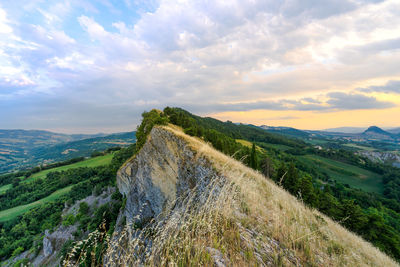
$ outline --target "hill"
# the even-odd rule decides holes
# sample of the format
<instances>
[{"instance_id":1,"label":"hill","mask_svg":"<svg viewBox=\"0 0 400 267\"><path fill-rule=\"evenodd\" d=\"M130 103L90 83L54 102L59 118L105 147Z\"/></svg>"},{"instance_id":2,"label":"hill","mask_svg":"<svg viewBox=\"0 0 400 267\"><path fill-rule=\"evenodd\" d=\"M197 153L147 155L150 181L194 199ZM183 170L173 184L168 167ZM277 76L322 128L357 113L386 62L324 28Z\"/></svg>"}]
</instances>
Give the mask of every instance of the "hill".
<instances>
[{"instance_id":1,"label":"hill","mask_svg":"<svg viewBox=\"0 0 400 267\"><path fill-rule=\"evenodd\" d=\"M367 136L370 138L374 138L383 140L387 139L392 140L395 136L392 134L376 126L370 126L369 128L362 133L362 135Z\"/></svg>"},{"instance_id":2,"label":"hill","mask_svg":"<svg viewBox=\"0 0 400 267\"><path fill-rule=\"evenodd\" d=\"M90 156L93 151L102 151L110 147L125 146L135 142L135 132L131 132L106 135L103 134L89 135L78 134L70 135L54 133L46 131L40 131L34 130L30 131L20 130L0 130L0 174L3 173L30 167L41 164L48 164L54 162L62 161L78 157L85 157Z\"/></svg>"},{"instance_id":3,"label":"hill","mask_svg":"<svg viewBox=\"0 0 400 267\"><path fill-rule=\"evenodd\" d=\"M330 128L322 130L320 131L329 132L347 133L351 133L353 134L357 133L361 133L365 131L367 129L363 127L337 127L335 128Z\"/></svg>"},{"instance_id":4,"label":"hill","mask_svg":"<svg viewBox=\"0 0 400 267\"><path fill-rule=\"evenodd\" d=\"M118 218L126 218L126 222L121 219L112 238L112 244L107 252L106 263L112 266L146 264L158 266L173 263L184 266L188 264L199 265L298 265L351 266L359 265L396 266L396 263L366 242L343 228L322 214L306 207L299 201L268 179L231 158L217 151L202 141L184 134L179 128L171 126L154 127L143 147L135 157L124 164L117 176L118 187L127 199L125 208L121 212ZM130 234L130 225L139 225Z\"/></svg>"},{"instance_id":5,"label":"hill","mask_svg":"<svg viewBox=\"0 0 400 267\"><path fill-rule=\"evenodd\" d=\"M299 139L267 131L252 125L237 124L197 116L181 109L168 107L161 111L143 112L143 120L137 131L137 145L114 152L110 165L67 169L60 163L57 170L44 173L23 172L4 176L13 184L1 191L12 198L0 202L0 209L24 213L15 219L0 223L0 259L11 265L19 263L50 266L65 265L108 266L165 265L240 266L247 265L386 266L398 264L383 253L400 260L400 170L374 162L349 150L334 147L337 143L330 142L318 147L309 142L309 138ZM23 210L31 203L36 206L27 212ZM28 178L18 183L21 175Z\"/></svg>"},{"instance_id":6,"label":"hill","mask_svg":"<svg viewBox=\"0 0 400 267\"><path fill-rule=\"evenodd\" d=\"M95 157L74 163L58 167L46 169L33 174L25 179L21 180L22 183L29 183L33 182L37 180L43 180L50 173L66 171L72 169L86 167L91 167L104 166L110 164L113 156L112 153L104 155ZM28 211L29 210L42 204L52 200L66 193L71 189L72 185L63 187L53 192L49 192L51 194L35 201L29 201L26 203L22 202L21 205L16 205L8 209L2 209L6 206L3 204L0 210L0 222L4 222L10 220L12 220ZM0 188L5 188L5 190L0 190L0 203L5 203L7 200L7 190L12 188L12 184L6 184ZM18 193L22 195L24 193L20 192ZM32 190L32 187L28 188ZM42 190L45 191L44 187Z\"/></svg>"},{"instance_id":7,"label":"hill","mask_svg":"<svg viewBox=\"0 0 400 267\"><path fill-rule=\"evenodd\" d=\"M398 128L391 128L387 130L389 132L393 134L395 134L399 135L400 133L400 127L396 127Z\"/></svg>"},{"instance_id":8,"label":"hill","mask_svg":"<svg viewBox=\"0 0 400 267\"><path fill-rule=\"evenodd\" d=\"M285 135L290 137L303 138L308 138L310 135L311 134L305 131L304 131L289 127L272 127L270 126L262 125L259 127L269 132L274 133Z\"/></svg>"}]
</instances>

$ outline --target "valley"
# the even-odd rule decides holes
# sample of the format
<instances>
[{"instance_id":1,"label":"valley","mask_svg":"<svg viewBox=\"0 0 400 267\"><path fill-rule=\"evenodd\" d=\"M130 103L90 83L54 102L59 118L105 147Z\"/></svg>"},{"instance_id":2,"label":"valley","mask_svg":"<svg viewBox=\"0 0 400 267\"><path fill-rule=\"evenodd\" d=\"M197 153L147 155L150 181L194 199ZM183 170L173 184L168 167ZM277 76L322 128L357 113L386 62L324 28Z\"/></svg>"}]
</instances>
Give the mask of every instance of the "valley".
<instances>
[{"instance_id":1,"label":"valley","mask_svg":"<svg viewBox=\"0 0 400 267\"><path fill-rule=\"evenodd\" d=\"M4 130L0 130L0 174L12 171L33 167L39 164L44 164L44 165L79 157L89 157L93 152L105 150L112 147L125 147L134 142L135 138L134 132L120 133L112 134L108 135L104 134L88 135L78 134L70 135L54 133L46 131Z\"/></svg>"}]
</instances>

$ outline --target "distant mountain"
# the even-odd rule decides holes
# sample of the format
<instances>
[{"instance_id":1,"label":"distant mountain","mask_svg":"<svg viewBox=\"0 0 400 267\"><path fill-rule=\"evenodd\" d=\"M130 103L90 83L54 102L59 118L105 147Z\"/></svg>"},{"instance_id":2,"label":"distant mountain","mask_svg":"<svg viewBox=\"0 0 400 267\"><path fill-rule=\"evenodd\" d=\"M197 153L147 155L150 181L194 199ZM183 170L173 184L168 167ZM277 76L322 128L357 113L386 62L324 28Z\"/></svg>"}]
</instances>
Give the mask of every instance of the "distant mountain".
<instances>
[{"instance_id":1,"label":"distant mountain","mask_svg":"<svg viewBox=\"0 0 400 267\"><path fill-rule=\"evenodd\" d=\"M378 140L383 140L387 139L388 140L392 140L395 136L395 135L384 130L376 126L372 126L370 127L361 134L364 136L368 136L369 138L380 139Z\"/></svg>"},{"instance_id":2,"label":"distant mountain","mask_svg":"<svg viewBox=\"0 0 400 267\"><path fill-rule=\"evenodd\" d=\"M399 135L400 133L400 127L396 127L398 128L391 128L386 130L387 132L391 132L390 133Z\"/></svg>"},{"instance_id":3,"label":"distant mountain","mask_svg":"<svg viewBox=\"0 0 400 267\"><path fill-rule=\"evenodd\" d=\"M269 132L274 133L281 134L287 136L299 138L305 138L309 137L310 133L304 131L289 127L276 127L264 125L259 126L259 127Z\"/></svg>"},{"instance_id":4,"label":"distant mountain","mask_svg":"<svg viewBox=\"0 0 400 267\"><path fill-rule=\"evenodd\" d=\"M326 132L330 132L347 133L361 133L365 131L367 129L364 127L338 127L336 128L330 128L322 130L321 131Z\"/></svg>"},{"instance_id":5,"label":"distant mountain","mask_svg":"<svg viewBox=\"0 0 400 267\"><path fill-rule=\"evenodd\" d=\"M92 135L84 134L72 134L72 135L50 132L51 131L35 130L24 130L16 129L8 130L0 129L0 150L2 145L4 145L8 147L13 146L20 148L29 148L37 146L48 145L53 145L55 144L79 140L96 137L104 136L107 134L96 134Z\"/></svg>"},{"instance_id":6,"label":"distant mountain","mask_svg":"<svg viewBox=\"0 0 400 267\"><path fill-rule=\"evenodd\" d=\"M37 130L0 130L0 173L8 172L16 169L70 159L75 157L88 156L94 151L102 151L108 148L118 146L126 146L136 141L135 132L121 133L108 135L102 134L86 135L88 134L74 134L70 135Z\"/></svg>"}]
</instances>

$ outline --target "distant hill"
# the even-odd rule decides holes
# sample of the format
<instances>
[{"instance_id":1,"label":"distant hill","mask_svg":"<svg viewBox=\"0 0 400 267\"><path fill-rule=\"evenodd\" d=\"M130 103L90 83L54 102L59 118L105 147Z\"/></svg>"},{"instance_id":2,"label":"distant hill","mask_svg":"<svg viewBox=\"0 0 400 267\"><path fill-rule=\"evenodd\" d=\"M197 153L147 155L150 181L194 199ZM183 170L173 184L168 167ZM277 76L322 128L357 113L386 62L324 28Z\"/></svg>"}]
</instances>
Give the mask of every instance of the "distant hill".
<instances>
[{"instance_id":1,"label":"distant hill","mask_svg":"<svg viewBox=\"0 0 400 267\"><path fill-rule=\"evenodd\" d=\"M364 127L338 127L336 128L330 128L322 130L321 131L326 132L330 132L347 133L361 133L367 129Z\"/></svg>"},{"instance_id":2,"label":"distant hill","mask_svg":"<svg viewBox=\"0 0 400 267\"><path fill-rule=\"evenodd\" d=\"M276 127L264 125L259 126L259 127L269 132L274 133L275 133L291 137L301 138L305 138L309 137L310 133L304 131L289 127Z\"/></svg>"},{"instance_id":3,"label":"distant hill","mask_svg":"<svg viewBox=\"0 0 400 267\"><path fill-rule=\"evenodd\" d=\"M372 126L370 127L361 134L364 136L368 136L369 138L373 138L381 140L391 140L396 137L395 136L395 135L384 130L376 126Z\"/></svg>"},{"instance_id":4,"label":"distant hill","mask_svg":"<svg viewBox=\"0 0 400 267\"><path fill-rule=\"evenodd\" d=\"M0 130L0 173L8 172L17 169L34 166L39 164L43 164L70 159L76 157L88 156L95 151L102 151L108 148L118 146L126 146L136 141L135 132L120 133L108 135L102 134L87 135L85 134L74 134L70 135L37 130Z\"/></svg>"},{"instance_id":5,"label":"distant hill","mask_svg":"<svg viewBox=\"0 0 400 267\"><path fill-rule=\"evenodd\" d=\"M400 127L395 128L387 129L387 132L391 132L390 133L399 135L400 133Z\"/></svg>"},{"instance_id":6,"label":"distant hill","mask_svg":"<svg viewBox=\"0 0 400 267\"><path fill-rule=\"evenodd\" d=\"M51 131L35 130L26 130L14 129L8 130L0 129L0 150L2 146L9 147L15 147L23 149L31 148L37 146L47 145L51 145L73 141L96 137L104 136L107 134L96 134L92 135L86 134L70 134L72 135L50 132Z\"/></svg>"}]
</instances>

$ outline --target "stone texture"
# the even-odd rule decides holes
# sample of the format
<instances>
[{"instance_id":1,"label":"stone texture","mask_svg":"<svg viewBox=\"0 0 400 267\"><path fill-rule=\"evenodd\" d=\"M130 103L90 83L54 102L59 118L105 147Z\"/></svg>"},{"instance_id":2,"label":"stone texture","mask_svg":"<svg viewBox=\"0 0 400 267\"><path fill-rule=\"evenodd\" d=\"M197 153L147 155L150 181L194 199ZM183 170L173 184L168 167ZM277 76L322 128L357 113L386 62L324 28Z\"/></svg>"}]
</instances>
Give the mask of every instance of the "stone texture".
<instances>
[{"instance_id":1,"label":"stone texture","mask_svg":"<svg viewBox=\"0 0 400 267\"><path fill-rule=\"evenodd\" d=\"M188 205L192 208L201 208L205 203L217 197L225 183L226 179L214 170L211 163L191 148L184 139L161 127L154 127L150 133L147 141L137 155L122 166L117 175L117 185L119 190L126 198L125 209L119 213L116 229L112 238L112 242L116 242L120 248L129 243L131 237L123 236L121 232L124 226L129 225L128 229L134 224L143 226L152 221L153 225L160 225L168 221L175 221L179 223L185 212L185 205L192 200L196 205ZM110 254L105 256L104 265L119 266L116 263L124 251L117 248ZM146 247L146 251L152 250L152 240L142 240ZM138 265L137 261L133 265Z\"/></svg>"},{"instance_id":2,"label":"stone texture","mask_svg":"<svg viewBox=\"0 0 400 267\"><path fill-rule=\"evenodd\" d=\"M120 170L117 175L117 185L120 192L127 198L126 207L123 214L126 218L127 222L145 222L155 218L161 219L160 215L171 209L172 205L176 205L176 199L185 197L192 189L196 188L195 192L199 201L205 201L207 195L202 194L212 178L217 176L209 163L204 159L196 156L195 152L188 146L184 140L178 137L169 131L160 127L155 127L151 132L148 140L135 158L125 164Z\"/></svg>"},{"instance_id":3,"label":"stone texture","mask_svg":"<svg viewBox=\"0 0 400 267\"><path fill-rule=\"evenodd\" d=\"M227 265L222 253L218 250L213 248L207 247L206 249L207 251L211 256L213 258L214 264L215 267L225 267Z\"/></svg>"},{"instance_id":4,"label":"stone texture","mask_svg":"<svg viewBox=\"0 0 400 267\"><path fill-rule=\"evenodd\" d=\"M45 257L47 257L53 253L53 246L50 239L50 234L48 230L46 230L45 233L45 235L43 239L43 252Z\"/></svg>"}]
</instances>

